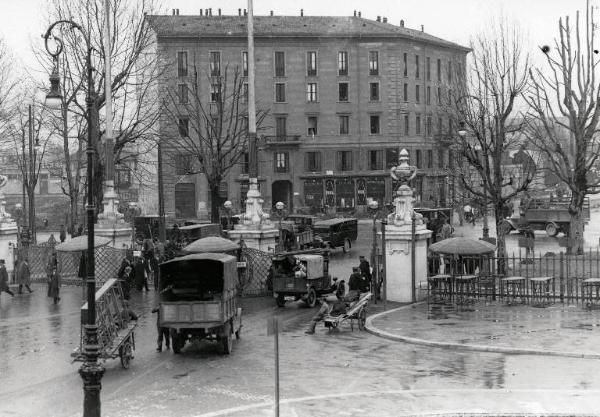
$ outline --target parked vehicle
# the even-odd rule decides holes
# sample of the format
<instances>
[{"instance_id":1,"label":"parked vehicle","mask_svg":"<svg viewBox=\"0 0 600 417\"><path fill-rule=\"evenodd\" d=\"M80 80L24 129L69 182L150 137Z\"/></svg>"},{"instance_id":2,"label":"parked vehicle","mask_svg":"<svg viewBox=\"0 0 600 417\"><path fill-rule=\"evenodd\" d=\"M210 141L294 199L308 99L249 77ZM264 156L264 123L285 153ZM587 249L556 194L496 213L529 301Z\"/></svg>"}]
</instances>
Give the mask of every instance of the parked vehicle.
<instances>
[{"instance_id":1,"label":"parked vehicle","mask_svg":"<svg viewBox=\"0 0 600 417\"><path fill-rule=\"evenodd\" d=\"M148 215L144 216L138 216L134 217L133 223L135 240L142 241L146 239L151 239L158 236L159 230L160 217L157 215Z\"/></svg>"},{"instance_id":2,"label":"parked vehicle","mask_svg":"<svg viewBox=\"0 0 600 417\"><path fill-rule=\"evenodd\" d=\"M355 218L333 218L335 219L322 220L315 222L313 231L314 235L314 242L312 246L333 249L341 246L345 254L351 249L352 242L356 241L358 232L358 220Z\"/></svg>"},{"instance_id":3,"label":"parked vehicle","mask_svg":"<svg viewBox=\"0 0 600 417\"><path fill-rule=\"evenodd\" d=\"M191 242L203 238L211 236L221 236L221 225L216 223L205 223L203 224L191 224L179 227L180 237L186 241Z\"/></svg>"},{"instance_id":4,"label":"parked vehicle","mask_svg":"<svg viewBox=\"0 0 600 417\"><path fill-rule=\"evenodd\" d=\"M300 214L289 214L283 219L286 221L292 222L296 225L298 232L303 232L307 230L311 230L314 228L314 224L318 221L318 217L310 215Z\"/></svg>"},{"instance_id":5,"label":"parked vehicle","mask_svg":"<svg viewBox=\"0 0 600 417\"><path fill-rule=\"evenodd\" d=\"M294 301L301 300L306 302L311 307L315 307L318 296L331 292L332 283L328 268L329 264L328 251L312 250L310 251L301 251L282 253L273 256L270 274L272 280L273 294L279 307L283 307L287 301ZM304 272L304 276L296 273L301 265Z\"/></svg>"},{"instance_id":6,"label":"parked vehicle","mask_svg":"<svg viewBox=\"0 0 600 417\"><path fill-rule=\"evenodd\" d=\"M186 255L160 264L161 279L160 284L160 326L169 328L174 353L180 353L187 340L202 339L214 340L221 344L224 353L229 354L233 348L232 335L240 338L242 309L237 307L237 284L238 278L236 257L221 253L201 253Z\"/></svg>"},{"instance_id":7,"label":"parked vehicle","mask_svg":"<svg viewBox=\"0 0 600 417\"><path fill-rule=\"evenodd\" d=\"M118 279L110 279L95 293L96 307L96 323L98 327L98 339L99 357L104 360L120 357L121 366L127 370L132 359L135 346L134 330L137 325L137 318L133 317L125 301L121 286ZM83 345L85 334L85 327L88 323L88 305L86 302L81 308L80 347L71 354L75 361L86 361L86 356L83 351Z\"/></svg>"},{"instance_id":8,"label":"parked vehicle","mask_svg":"<svg viewBox=\"0 0 600 417\"><path fill-rule=\"evenodd\" d=\"M568 236L570 227L571 217L568 209L569 201L557 201L547 198L535 198L527 201L523 201L519 209L519 215L506 219L506 223L509 228L508 232L516 230L521 233L529 227L534 230L544 230L549 237L555 237L561 232ZM582 217L586 225L590 219L590 204L588 197L584 203Z\"/></svg>"}]
</instances>

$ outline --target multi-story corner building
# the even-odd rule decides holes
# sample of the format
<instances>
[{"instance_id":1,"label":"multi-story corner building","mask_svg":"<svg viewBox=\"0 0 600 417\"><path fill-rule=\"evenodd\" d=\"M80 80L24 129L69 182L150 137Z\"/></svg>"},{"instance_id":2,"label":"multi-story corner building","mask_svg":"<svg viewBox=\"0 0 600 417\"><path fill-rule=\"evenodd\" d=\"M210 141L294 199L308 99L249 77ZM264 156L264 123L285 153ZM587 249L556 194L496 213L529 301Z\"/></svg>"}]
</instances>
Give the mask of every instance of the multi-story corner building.
<instances>
[{"instance_id":1,"label":"multi-story corner building","mask_svg":"<svg viewBox=\"0 0 600 417\"><path fill-rule=\"evenodd\" d=\"M394 25L385 18L367 19L356 15L347 17L319 16L254 16L256 104L258 109L268 109L269 113L259 132L259 185L267 208L282 200L291 209L308 208L315 211L327 206L338 211L365 211L369 199L390 203L394 190L388 170L398 163L398 151L404 147L410 152L412 164L419 168L419 174L413 183L417 199L424 205L446 205L450 188L448 182L449 146L454 128L446 112L452 96L452 86L464 81L467 48L404 26L403 20ZM172 61L172 68L164 80L171 85L188 83L193 74L190 63L205 70L236 66L247 76L247 18L240 10L236 16L222 16L219 9L219 14L156 16L147 18L156 33L158 54L163 62ZM182 163L164 163L166 213L198 213L198 202L207 202L208 196L201 174L186 175ZM247 163L242 162L231 171L226 184L222 186L222 197L230 200L241 210L248 184ZM162 137L177 134L177 125L170 126L163 122L159 129ZM202 79L200 87L210 101L211 88L209 79Z\"/></svg>"}]
</instances>

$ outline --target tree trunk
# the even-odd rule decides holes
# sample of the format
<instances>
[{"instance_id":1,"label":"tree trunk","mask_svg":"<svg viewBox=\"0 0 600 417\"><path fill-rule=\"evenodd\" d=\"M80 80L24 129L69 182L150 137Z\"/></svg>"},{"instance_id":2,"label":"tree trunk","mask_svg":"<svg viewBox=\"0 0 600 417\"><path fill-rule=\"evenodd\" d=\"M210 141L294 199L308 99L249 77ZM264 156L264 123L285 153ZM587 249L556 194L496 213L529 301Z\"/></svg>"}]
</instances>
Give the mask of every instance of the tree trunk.
<instances>
[{"instance_id":1,"label":"tree trunk","mask_svg":"<svg viewBox=\"0 0 600 417\"><path fill-rule=\"evenodd\" d=\"M220 224L220 203L221 199L219 193L219 185L220 181L210 184L209 185L210 189L211 205L211 222Z\"/></svg>"},{"instance_id":2,"label":"tree trunk","mask_svg":"<svg viewBox=\"0 0 600 417\"><path fill-rule=\"evenodd\" d=\"M578 255L583 254L583 236L584 226L582 208L581 206L575 207L571 206L569 210L571 214L571 220L569 229L568 244L568 252L571 254L576 254Z\"/></svg>"},{"instance_id":3,"label":"tree trunk","mask_svg":"<svg viewBox=\"0 0 600 417\"><path fill-rule=\"evenodd\" d=\"M71 192L69 196L70 200L70 217L68 225L66 225L71 233L72 234L74 230L79 221L79 212L78 208L79 202L79 192Z\"/></svg>"},{"instance_id":4,"label":"tree trunk","mask_svg":"<svg viewBox=\"0 0 600 417\"><path fill-rule=\"evenodd\" d=\"M494 208L495 210L496 225L497 245L497 270L499 275L506 275L506 258L507 260L506 244L507 224L504 220L502 215L503 211L503 204L496 204Z\"/></svg>"}]
</instances>

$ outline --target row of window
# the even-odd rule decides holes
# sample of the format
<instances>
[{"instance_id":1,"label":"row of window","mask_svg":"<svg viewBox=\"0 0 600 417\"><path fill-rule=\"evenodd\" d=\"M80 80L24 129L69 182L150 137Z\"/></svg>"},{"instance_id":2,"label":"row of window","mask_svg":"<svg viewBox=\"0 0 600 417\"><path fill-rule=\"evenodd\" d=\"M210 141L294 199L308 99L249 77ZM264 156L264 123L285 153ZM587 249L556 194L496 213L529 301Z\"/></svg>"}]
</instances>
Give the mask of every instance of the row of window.
<instances>
[{"instance_id":1,"label":"row of window","mask_svg":"<svg viewBox=\"0 0 600 417\"><path fill-rule=\"evenodd\" d=\"M274 51L274 67L273 69L275 77L286 77L286 53L283 51ZM318 76L318 51L306 51L306 76ZM211 76L221 76L221 53L218 51L209 51L209 72ZM371 49L368 53L368 70L370 76L379 76L380 60L379 51ZM340 76L347 76L349 65L349 55L348 51L338 51L337 56L337 74ZM177 51L177 73L180 77L188 75L188 51ZM248 76L248 53L245 51L241 51L241 58L242 76ZM421 66L420 55L414 54L414 75L416 79L421 79ZM425 79L431 82L432 76L431 57L425 57ZM446 63L446 79L448 83L452 83L453 73L453 62L449 60ZM404 77L409 77L409 58L408 53L403 53L403 73ZM438 83L442 81L442 60L438 58L436 62L436 75ZM456 62L456 69L457 75L460 79L462 72L462 66L460 62Z\"/></svg>"},{"instance_id":2,"label":"row of window","mask_svg":"<svg viewBox=\"0 0 600 417\"><path fill-rule=\"evenodd\" d=\"M390 148L383 150L369 150L366 155L366 169L372 171L377 171L390 168L398 164L398 148ZM337 151L335 155L335 163L336 171L341 172L348 172L353 170L353 151ZM322 153L318 151L305 152L305 162L304 167L306 172L322 172ZM425 160L422 150L418 149L415 151L414 162L417 168L434 168L434 152L431 148L425 151ZM274 172L279 173L286 173L290 171L289 152L274 152ZM453 161L451 153L446 153L445 149L437 149L437 167L442 169L447 168L453 169ZM242 172L247 173L247 165L243 164Z\"/></svg>"},{"instance_id":3,"label":"row of window","mask_svg":"<svg viewBox=\"0 0 600 417\"><path fill-rule=\"evenodd\" d=\"M306 84L306 102L319 102L318 83L314 82L310 82ZM287 102L286 83L275 83L274 94L274 101L277 103L283 103ZM338 82L338 102L350 102L349 86L349 82ZM369 101L380 101L380 82L369 82ZM180 105L189 103L188 85L183 83L178 85L178 97ZM219 102L221 99L221 83L211 83L210 90L210 102ZM424 88L425 94L425 105L431 105L432 90L430 85ZM415 103L421 103L421 85L414 85L414 99ZM409 84L403 83L403 98L404 102L409 102ZM437 105L443 105L443 92L442 87L437 86ZM242 102L246 102L248 91L248 85L244 82L241 97ZM447 103L451 106L452 98L452 89L447 88Z\"/></svg>"},{"instance_id":4,"label":"row of window","mask_svg":"<svg viewBox=\"0 0 600 417\"><path fill-rule=\"evenodd\" d=\"M426 115L424 119L419 112L414 115L414 134L418 135L424 134L431 137L434 133L434 120L432 115ZM275 116L275 136L282 137L288 136L287 127L287 116L281 115ZM347 114L338 115L339 127L338 134L343 135L351 135L350 124L350 119L351 115ZM374 135L381 134L381 116L376 114L371 114L369 117L369 133ZM307 135L313 137L318 135L319 130L318 115L307 116ZM411 134L411 119L410 114L404 114L404 128L403 133L407 136ZM436 133L440 134L444 133L444 117L437 117ZM454 127L452 119L448 119L447 131L452 132Z\"/></svg>"}]
</instances>

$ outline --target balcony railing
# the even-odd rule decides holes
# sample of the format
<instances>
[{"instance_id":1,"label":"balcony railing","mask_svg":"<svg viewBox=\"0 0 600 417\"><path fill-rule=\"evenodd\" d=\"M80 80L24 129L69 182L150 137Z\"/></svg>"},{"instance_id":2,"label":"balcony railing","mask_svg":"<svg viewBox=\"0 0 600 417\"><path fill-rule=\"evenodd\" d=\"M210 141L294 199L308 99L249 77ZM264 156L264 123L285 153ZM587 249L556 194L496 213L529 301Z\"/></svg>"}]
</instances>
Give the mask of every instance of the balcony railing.
<instances>
[{"instance_id":1,"label":"balcony railing","mask_svg":"<svg viewBox=\"0 0 600 417\"><path fill-rule=\"evenodd\" d=\"M289 146L290 145L300 145L301 141L301 135L276 135L274 136L264 136L265 144L269 146L285 145Z\"/></svg>"}]
</instances>

